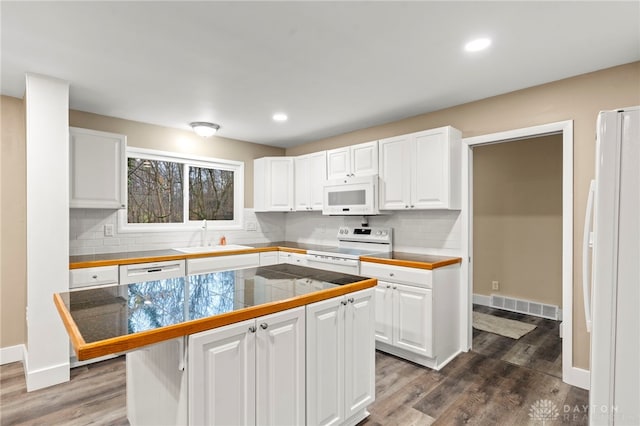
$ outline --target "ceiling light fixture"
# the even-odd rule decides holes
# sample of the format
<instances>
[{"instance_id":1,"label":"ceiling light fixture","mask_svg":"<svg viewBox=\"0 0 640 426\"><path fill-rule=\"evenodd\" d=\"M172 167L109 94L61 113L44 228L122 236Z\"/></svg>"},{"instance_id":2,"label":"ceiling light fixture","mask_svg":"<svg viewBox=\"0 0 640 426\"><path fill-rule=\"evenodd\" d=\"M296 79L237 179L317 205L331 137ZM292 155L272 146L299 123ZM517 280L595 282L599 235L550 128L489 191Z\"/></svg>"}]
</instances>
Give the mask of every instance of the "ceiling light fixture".
<instances>
[{"instance_id":1,"label":"ceiling light fixture","mask_svg":"<svg viewBox=\"0 0 640 426\"><path fill-rule=\"evenodd\" d=\"M478 38L467 43L464 48L468 52L475 52L483 50L487 48L491 45L491 39L487 38Z\"/></svg>"},{"instance_id":2,"label":"ceiling light fixture","mask_svg":"<svg viewBox=\"0 0 640 426\"><path fill-rule=\"evenodd\" d=\"M215 134L220 127L220 125L214 123L204 122L192 122L190 124L194 132L198 135L206 138L211 136Z\"/></svg>"},{"instance_id":3,"label":"ceiling light fixture","mask_svg":"<svg viewBox=\"0 0 640 426\"><path fill-rule=\"evenodd\" d=\"M281 122L287 121L288 117L286 114L282 113L277 113L272 116L274 121Z\"/></svg>"}]
</instances>

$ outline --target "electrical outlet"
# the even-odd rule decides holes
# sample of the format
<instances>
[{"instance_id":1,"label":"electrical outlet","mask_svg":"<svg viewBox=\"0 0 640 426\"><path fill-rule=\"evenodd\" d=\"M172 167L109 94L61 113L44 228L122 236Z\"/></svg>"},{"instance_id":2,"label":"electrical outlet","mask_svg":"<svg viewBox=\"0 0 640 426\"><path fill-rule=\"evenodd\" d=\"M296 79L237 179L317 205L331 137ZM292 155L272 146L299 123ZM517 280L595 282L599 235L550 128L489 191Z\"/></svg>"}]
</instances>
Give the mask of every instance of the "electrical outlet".
<instances>
[{"instance_id":1,"label":"electrical outlet","mask_svg":"<svg viewBox=\"0 0 640 426\"><path fill-rule=\"evenodd\" d=\"M499 290L499 281L492 281L492 290Z\"/></svg>"},{"instance_id":2,"label":"electrical outlet","mask_svg":"<svg viewBox=\"0 0 640 426\"><path fill-rule=\"evenodd\" d=\"M114 235L114 225L112 224L105 224L104 227L104 236L107 237L113 237Z\"/></svg>"},{"instance_id":3,"label":"electrical outlet","mask_svg":"<svg viewBox=\"0 0 640 426\"><path fill-rule=\"evenodd\" d=\"M255 231L257 230L257 226L256 222L247 222L246 225L246 230L249 231Z\"/></svg>"}]
</instances>

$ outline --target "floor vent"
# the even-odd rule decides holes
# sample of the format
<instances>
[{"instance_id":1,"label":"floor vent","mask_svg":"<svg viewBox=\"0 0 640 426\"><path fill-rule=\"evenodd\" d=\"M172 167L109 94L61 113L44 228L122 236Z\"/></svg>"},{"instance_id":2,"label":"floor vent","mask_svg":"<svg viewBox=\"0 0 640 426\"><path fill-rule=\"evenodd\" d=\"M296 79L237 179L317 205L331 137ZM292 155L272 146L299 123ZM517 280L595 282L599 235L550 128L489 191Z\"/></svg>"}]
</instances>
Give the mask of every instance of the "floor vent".
<instances>
[{"instance_id":1,"label":"floor vent","mask_svg":"<svg viewBox=\"0 0 640 426\"><path fill-rule=\"evenodd\" d=\"M496 308L532 315L554 320L560 320L560 318L558 306L545 304L519 299L491 294L491 302L490 306Z\"/></svg>"}]
</instances>

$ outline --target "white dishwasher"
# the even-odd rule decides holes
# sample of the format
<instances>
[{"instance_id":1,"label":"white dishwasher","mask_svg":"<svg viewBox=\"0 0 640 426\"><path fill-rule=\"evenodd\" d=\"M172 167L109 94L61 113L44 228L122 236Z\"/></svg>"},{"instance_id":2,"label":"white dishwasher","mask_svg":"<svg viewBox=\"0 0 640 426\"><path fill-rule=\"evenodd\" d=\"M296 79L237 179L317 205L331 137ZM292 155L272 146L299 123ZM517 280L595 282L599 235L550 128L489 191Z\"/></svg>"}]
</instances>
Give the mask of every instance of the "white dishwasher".
<instances>
[{"instance_id":1,"label":"white dishwasher","mask_svg":"<svg viewBox=\"0 0 640 426\"><path fill-rule=\"evenodd\" d=\"M181 260L154 262L124 265L120 265L119 270L119 284L124 285L141 282L181 277L185 276L185 262L182 258Z\"/></svg>"}]
</instances>

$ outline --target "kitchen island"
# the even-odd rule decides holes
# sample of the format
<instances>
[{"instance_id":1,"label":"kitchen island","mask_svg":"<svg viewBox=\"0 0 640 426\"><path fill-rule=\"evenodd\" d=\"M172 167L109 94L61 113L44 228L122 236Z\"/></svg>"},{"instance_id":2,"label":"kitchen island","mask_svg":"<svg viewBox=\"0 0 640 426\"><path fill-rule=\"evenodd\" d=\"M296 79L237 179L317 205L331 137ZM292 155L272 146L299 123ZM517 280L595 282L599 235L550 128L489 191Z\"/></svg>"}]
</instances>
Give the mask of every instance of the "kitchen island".
<instances>
[{"instance_id":1,"label":"kitchen island","mask_svg":"<svg viewBox=\"0 0 640 426\"><path fill-rule=\"evenodd\" d=\"M263 267L213 273L57 294L53 298L80 360L127 351L127 407L130 424L319 424L333 421L337 424L355 424L368 415L366 408L374 399L374 312L372 298L376 280L292 265L283 264Z\"/></svg>"}]
</instances>

